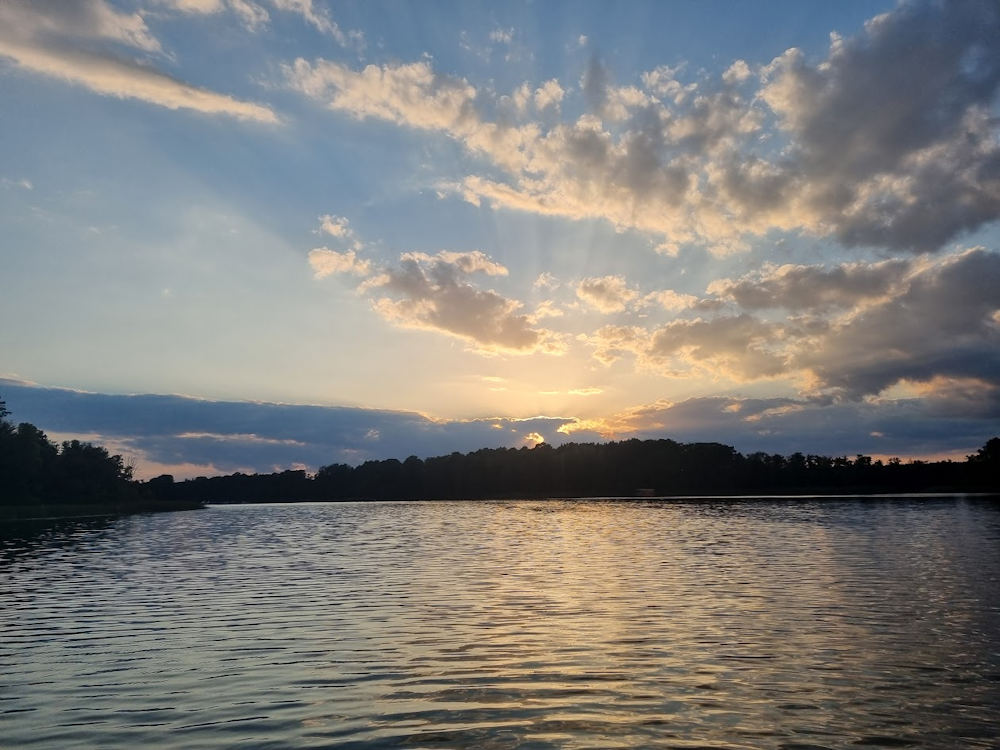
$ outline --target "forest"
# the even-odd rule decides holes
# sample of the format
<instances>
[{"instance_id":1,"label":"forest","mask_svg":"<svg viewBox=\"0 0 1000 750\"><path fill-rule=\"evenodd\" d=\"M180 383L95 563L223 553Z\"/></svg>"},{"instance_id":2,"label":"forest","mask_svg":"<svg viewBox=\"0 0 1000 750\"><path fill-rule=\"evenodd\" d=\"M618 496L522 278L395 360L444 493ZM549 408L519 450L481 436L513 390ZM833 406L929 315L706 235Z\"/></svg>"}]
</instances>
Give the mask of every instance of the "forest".
<instances>
[{"instance_id":1,"label":"forest","mask_svg":"<svg viewBox=\"0 0 1000 750\"><path fill-rule=\"evenodd\" d=\"M1000 492L1000 438L992 438L965 462L879 461L863 455L833 458L797 453L787 456L754 453L744 456L732 447L717 443L681 443L670 440L631 440L603 443L569 443L556 447L543 443L534 447L487 449L425 459L367 461L357 466L334 464L322 467L315 475L291 470L267 474L235 474L174 482L168 474L146 483L156 496L168 500L220 502L263 502L374 499L459 499L697 495L883 493L942 491Z\"/></svg>"},{"instance_id":2,"label":"forest","mask_svg":"<svg viewBox=\"0 0 1000 750\"><path fill-rule=\"evenodd\" d=\"M176 509L201 506L196 502L166 501L155 495L148 485L134 480L132 467L119 455L112 455L103 447L76 440L65 441L60 445L51 442L43 431L26 421L16 425L5 419L10 415L5 403L0 399L0 519L9 519L138 512Z\"/></svg>"}]
</instances>

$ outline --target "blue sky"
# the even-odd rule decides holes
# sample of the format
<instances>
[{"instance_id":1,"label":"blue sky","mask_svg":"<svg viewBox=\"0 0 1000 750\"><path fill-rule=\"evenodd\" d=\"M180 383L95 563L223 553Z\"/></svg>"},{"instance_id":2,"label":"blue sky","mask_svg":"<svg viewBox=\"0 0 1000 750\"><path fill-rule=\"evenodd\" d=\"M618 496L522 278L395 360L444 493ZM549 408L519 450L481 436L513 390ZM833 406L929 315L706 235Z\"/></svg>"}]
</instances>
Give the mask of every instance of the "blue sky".
<instances>
[{"instance_id":1,"label":"blue sky","mask_svg":"<svg viewBox=\"0 0 1000 750\"><path fill-rule=\"evenodd\" d=\"M129 455L142 477L168 470L180 476L471 450L484 446L645 437L722 441L747 451L961 457L1000 431L1000 52L1000 12L994 2L325 3L320 0L76 0L58 3L0 3L0 392L17 419L33 421L56 438L84 435Z\"/></svg>"}]
</instances>

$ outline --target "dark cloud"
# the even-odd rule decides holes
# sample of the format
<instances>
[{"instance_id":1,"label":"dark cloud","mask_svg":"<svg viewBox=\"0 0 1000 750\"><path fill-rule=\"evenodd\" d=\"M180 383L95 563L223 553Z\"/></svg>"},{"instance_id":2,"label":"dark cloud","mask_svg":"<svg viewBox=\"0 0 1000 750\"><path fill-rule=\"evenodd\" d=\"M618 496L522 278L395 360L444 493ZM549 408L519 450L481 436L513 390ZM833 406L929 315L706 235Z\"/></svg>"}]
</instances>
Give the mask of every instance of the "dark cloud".
<instances>
[{"instance_id":1,"label":"dark cloud","mask_svg":"<svg viewBox=\"0 0 1000 750\"><path fill-rule=\"evenodd\" d=\"M596 55L591 57L581 80L581 88L588 104L592 111L598 114L603 114L608 102L608 90L611 85L610 73Z\"/></svg>"},{"instance_id":2,"label":"dark cloud","mask_svg":"<svg viewBox=\"0 0 1000 750\"><path fill-rule=\"evenodd\" d=\"M797 451L828 455L867 453L904 456L971 452L1000 431L1000 388L969 379L932 382L920 398L839 403L787 398L708 397L640 406L600 421L545 417L522 420L435 421L415 413L337 407L201 400L179 396L98 394L34 386L0 379L0 394L18 421L29 421L51 433L93 435L138 460L140 475L145 461L172 466L193 465L198 473L245 471L266 472L303 465L312 470L335 461L356 464L369 459L423 457L495 447L524 445L526 436L536 432L551 444L633 438L723 442L745 453L757 451L787 454Z\"/></svg>"},{"instance_id":3,"label":"dark cloud","mask_svg":"<svg viewBox=\"0 0 1000 750\"><path fill-rule=\"evenodd\" d=\"M685 442L720 442L732 445L744 453L761 451L786 455L796 452L836 456L860 453L885 455L918 456L971 453L1000 431L1000 414L944 413L937 411L933 403L922 399L906 399L861 403L830 404L787 398L731 398L709 397L689 399L678 403L665 402L638 407L611 418L600 428L619 439L635 437L642 439L669 438Z\"/></svg>"},{"instance_id":4,"label":"dark cloud","mask_svg":"<svg viewBox=\"0 0 1000 750\"><path fill-rule=\"evenodd\" d=\"M785 358L778 352L772 350L770 343L777 335L779 329L774 325L757 319L749 315L743 314L736 316L724 316L706 320L677 320L654 331L644 354L657 361L681 354L689 363L704 365L712 369L723 370L740 379L764 377L781 374L786 368Z\"/></svg>"},{"instance_id":5,"label":"dark cloud","mask_svg":"<svg viewBox=\"0 0 1000 750\"><path fill-rule=\"evenodd\" d=\"M398 265L386 267L380 275L363 284L362 288L378 296L374 301L375 309L384 317L400 325L439 331L466 339L480 349L524 353L529 353L540 350L554 353L558 349L550 332L532 327L530 318L520 311L522 303L507 298L490 289L480 289L468 280L469 273L483 272L493 275L506 275L506 269L490 260L480 252L467 253L441 253L435 256L412 253L403 255Z\"/></svg>"},{"instance_id":6,"label":"dark cloud","mask_svg":"<svg viewBox=\"0 0 1000 750\"><path fill-rule=\"evenodd\" d=\"M778 181L793 176L796 186L805 191L805 203L843 242L921 251L936 249L952 237L1000 216L1000 147L996 139L996 117L990 113L1000 87L1000 6L993 0L903 2L895 11L870 19L862 33L847 39L834 38L828 58L818 65L809 64L800 50L791 49L768 66L762 97L778 115L792 139L794 157ZM761 185L757 179L730 193L747 202Z\"/></svg>"},{"instance_id":7,"label":"dark cloud","mask_svg":"<svg viewBox=\"0 0 1000 750\"><path fill-rule=\"evenodd\" d=\"M851 263L832 267L793 265L766 268L760 272L752 273L735 280L721 279L710 284L709 292L731 300L744 309L752 310L774 308L797 310L852 307L863 300L885 295L893 285L899 283L911 264L908 260L895 259L877 263Z\"/></svg>"},{"instance_id":8,"label":"dark cloud","mask_svg":"<svg viewBox=\"0 0 1000 750\"><path fill-rule=\"evenodd\" d=\"M928 383L937 377L978 379L1000 385L1000 255L974 248L911 275L906 287L885 301L864 308L809 342L795 359L795 364L814 372L820 389L847 398L876 394L902 380Z\"/></svg>"},{"instance_id":9,"label":"dark cloud","mask_svg":"<svg viewBox=\"0 0 1000 750\"><path fill-rule=\"evenodd\" d=\"M33 386L9 380L0 380L0 393L16 421L28 421L51 433L92 434L135 450L141 459L158 463L210 465L223 472L243 469L266 471L302 464L314 470L319 466L336 462L359 463L367 459L417 456L424 457L480 448L525 445L525 436L535 432L552 442L558 439L558 428L573 420L543 417L525 420L499 418L470 421L435 421L416 413L357 408L246 402L211 401L171 395L112 395Z\"/></svg>"}]
</instances>

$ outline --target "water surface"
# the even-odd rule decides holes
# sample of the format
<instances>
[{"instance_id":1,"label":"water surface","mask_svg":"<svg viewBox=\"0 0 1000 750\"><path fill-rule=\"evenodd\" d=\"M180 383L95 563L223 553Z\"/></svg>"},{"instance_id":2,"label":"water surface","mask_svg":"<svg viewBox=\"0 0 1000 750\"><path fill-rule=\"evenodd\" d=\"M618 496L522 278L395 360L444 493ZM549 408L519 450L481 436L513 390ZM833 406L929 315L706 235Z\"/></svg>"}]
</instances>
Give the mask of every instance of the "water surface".
<instances>
[{"instance_id":1,"label":"water surface","mask_svg":"<svg viewBox=\"0 0 1000 750\"><path fill-rule=\"evenodd\" d=\"M205 510L6 530L0 552L0 744L12 747L318 747L521 748L694 747L730 748L995 747L1000 713L1000 503L988 500L945 498L736 503L631 501L471 502L214 506Z\"/></svg>"}]
</instances>

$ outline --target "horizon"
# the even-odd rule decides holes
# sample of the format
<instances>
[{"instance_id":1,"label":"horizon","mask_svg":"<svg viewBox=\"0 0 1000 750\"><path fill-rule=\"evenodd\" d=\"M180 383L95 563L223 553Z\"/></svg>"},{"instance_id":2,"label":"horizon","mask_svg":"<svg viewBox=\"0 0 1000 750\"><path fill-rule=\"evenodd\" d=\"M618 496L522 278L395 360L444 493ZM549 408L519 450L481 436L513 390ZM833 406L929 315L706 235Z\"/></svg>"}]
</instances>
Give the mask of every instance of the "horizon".
<instances>
[{"instance_id":1,"label":"horizon","mask_svg":"<svg viewBox=\"0 0 1000 750\"><path fill-rule=\"evenodd\" d=\"M32 422L56 440L87 439L135 461L137 478L249 473L504 447L657 438L731 445L741 452L961 461L1000 432L1000 23L1000 9L992 2L688 3L401 4L307 0L81 0L55 5L16 0L0 5L0 228L0 318L0 394L16 421Z\"/></svg>"}]
</instances>

